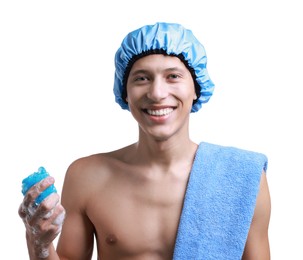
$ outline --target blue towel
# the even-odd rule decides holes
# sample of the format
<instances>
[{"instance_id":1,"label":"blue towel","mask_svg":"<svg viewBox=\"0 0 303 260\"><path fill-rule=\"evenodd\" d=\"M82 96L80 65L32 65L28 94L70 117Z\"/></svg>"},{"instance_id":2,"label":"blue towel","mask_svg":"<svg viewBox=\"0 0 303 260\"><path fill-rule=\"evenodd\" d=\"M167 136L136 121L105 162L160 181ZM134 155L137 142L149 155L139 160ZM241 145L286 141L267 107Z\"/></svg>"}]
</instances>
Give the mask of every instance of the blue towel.
<instances>
[{"instance_id":1,"label":"blue towel","mask_svg":"<svg viewBox=\"0 0 303 260\"><path fill-rule=\"evenodd\" d=\"M233 147L226 147L208 143L202 142L199 145L192 168L186 192L177 235L173 259L176 260L207 260L211 259L218 260L234 260L241 259L252 219L259 189L261 173L267 169L267 158L264 154L248 151Z\"/></svg>"}]
</instances>

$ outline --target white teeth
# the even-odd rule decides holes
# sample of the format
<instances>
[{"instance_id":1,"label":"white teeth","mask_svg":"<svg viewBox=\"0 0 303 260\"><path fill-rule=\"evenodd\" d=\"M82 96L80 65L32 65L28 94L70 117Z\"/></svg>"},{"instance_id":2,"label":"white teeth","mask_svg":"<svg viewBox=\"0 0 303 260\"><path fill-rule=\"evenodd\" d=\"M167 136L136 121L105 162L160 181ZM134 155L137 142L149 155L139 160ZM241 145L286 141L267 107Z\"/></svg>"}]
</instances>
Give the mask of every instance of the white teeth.
<instances>
[{"instance_id":1,"label":"white teeth","mask_svg":"<svg viewBox=\"0 0 303 260\"><path fill-rule=\"evenodd\" d=\"M162 116L167 115L173 111L173 109L171 108L167 108L163 109L155 110L147 109L147 113L154 116Z\"/></svg>"}]
</instances>

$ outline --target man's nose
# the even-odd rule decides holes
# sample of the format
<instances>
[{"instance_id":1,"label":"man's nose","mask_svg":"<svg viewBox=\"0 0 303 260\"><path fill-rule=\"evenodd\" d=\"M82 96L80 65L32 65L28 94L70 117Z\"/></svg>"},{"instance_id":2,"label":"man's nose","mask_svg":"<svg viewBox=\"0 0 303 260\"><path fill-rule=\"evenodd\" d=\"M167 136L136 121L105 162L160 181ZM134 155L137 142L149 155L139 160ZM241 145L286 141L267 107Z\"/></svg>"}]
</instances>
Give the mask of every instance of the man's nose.
<instances>
[{"instance_id":1,"label":"man's nose","mask_svg":"<svg viewBox=\"0 0 303 260\"><path fill-rule=\"evenodd\" d=\"M154 79L151 83L150 85L147 93L147 97L151 100L155 101L159 101L165 98L168 94L168 87L165 81L164 81L160 79Z\"/></svg>"}]
</instances>

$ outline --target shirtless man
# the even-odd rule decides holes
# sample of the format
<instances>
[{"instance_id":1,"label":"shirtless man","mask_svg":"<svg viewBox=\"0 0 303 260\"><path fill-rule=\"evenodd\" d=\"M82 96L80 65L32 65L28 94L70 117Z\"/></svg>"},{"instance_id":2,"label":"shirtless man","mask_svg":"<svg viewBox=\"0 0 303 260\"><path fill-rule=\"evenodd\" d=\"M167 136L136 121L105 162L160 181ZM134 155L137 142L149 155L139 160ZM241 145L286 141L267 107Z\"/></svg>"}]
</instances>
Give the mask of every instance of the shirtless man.
<instances>
[{"instance_id":1,"label":"shirtless man","mask_svg":"<svg viewBox=\"0 0 303 260\"><path fill-rule=\"evenodd\" d=\"M189 120L190 112L196 112L212 95L213 85L208 77L206 69L206 57L201 46L186 29L179 25L160 23L155 25L143 27L131 33L135 44L125 40L116 55L115 93L117 102L125 109L129 109L139 126L139 137L137 142L121 149L106 153L97 154L76 160L68 168L63 186L61 204L59 194L52 194L42 202L33 215L27 212L33 204L36 197L45 189L54 182L54 178L48 177L29 190L19 209L19 214L25 224L27 242L30 259L67 260L81 260L92 259L95 235L99 259L130 260L168 260L173 259L177 233L190 174L197 150L199 146L189 138ZM266 260L270 259L268 232L270 213L270 198L265 172L260 175L259 190L250 227L241 259ZM61 231L56 250L52 242ZM129 58L132 48L138 48L136 53ZM203 70L199 72L196 68L202 64ZM65 220L62 226L62 217L66 211ZM179 56L178 47L183 52L183 56ZM152 53L143 48L153 49ZM195 259L214 259L199 257ZM190 47L197 53L191 52ZM222 259L229 259L222 255Z\"/></svg>"}]
</instances>

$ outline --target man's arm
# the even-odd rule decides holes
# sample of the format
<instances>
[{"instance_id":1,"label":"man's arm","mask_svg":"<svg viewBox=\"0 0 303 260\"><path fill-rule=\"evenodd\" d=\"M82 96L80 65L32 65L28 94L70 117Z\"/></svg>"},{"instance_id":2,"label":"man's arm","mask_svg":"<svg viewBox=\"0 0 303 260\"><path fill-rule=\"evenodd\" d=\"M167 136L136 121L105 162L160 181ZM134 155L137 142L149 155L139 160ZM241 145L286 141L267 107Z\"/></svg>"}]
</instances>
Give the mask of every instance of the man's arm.
<instances>
[{"instance_id":1,"label":"man's arm","mask_svg":"<svg viewBox=\"0 0 303 260\"><path fill-rule=\"evenodd\" d=\"M62 194L62 206L60 202L60 197L56 192L50 195L35 209L33 214L31 214L35 199L41 192L54 183L53 177L48 177L32 187L27 193L19 209L19 215L22 218L26 228L26 236L29 255L31 260L90 260L93 252L94 234L94 229L85 212L85 208L87 200L89 188L89 183L85 182L84 175L81 171L81 163L76 162L70 166L65 178ZM56 250L52 242L61 231Z\"/></svg>"},{"instance_id":2,"label":"man's arm","mask_svg":"<svg viewBox=\"0 0 303 260\"><path fill-rule=\"evenodd\" d=\"M69 168L66 174L62 192L62 204L66 211L66 216L59 240L57 246L57 252L61 260L90 260L92 256L94 243L94 227L86 214L87 201L89 200L90 187L91 183L87 180L87 175L83 166L82 160L76 160Z\"/></svg>"},{"instance_id":3,"label":"man's arm","mask_svg":"<svg viewBox=\"0 0 303 260\"><path fill-rule=\"evenodd\" d=\"M245 260L270 260L270 251L268 235L268 230L270 218L271 208L270 195L267 181L265 173L263 172L261 177L260 188L259 193L257 198L255 210L251 225L245 247L242 259Z\"/></svg>"}]
</instances>

